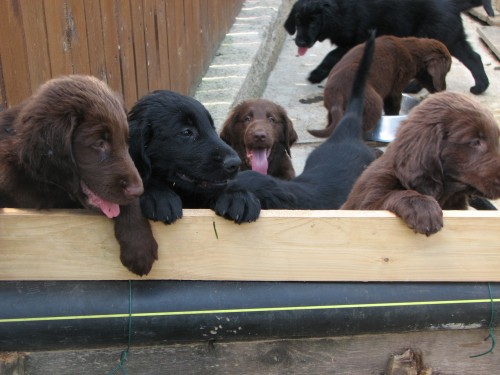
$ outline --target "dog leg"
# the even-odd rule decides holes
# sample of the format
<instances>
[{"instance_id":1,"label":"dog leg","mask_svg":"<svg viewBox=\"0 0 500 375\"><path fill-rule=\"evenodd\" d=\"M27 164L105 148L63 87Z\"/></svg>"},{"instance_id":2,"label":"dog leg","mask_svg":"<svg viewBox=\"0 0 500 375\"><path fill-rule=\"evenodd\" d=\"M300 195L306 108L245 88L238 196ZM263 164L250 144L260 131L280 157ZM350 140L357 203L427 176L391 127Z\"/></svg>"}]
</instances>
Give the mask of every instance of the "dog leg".
<instances>
[{"instance_id":1,"label":"dog leg","mask_svg":"<svg viewBox=\"0 0 500 375\"><path fill-rule=\"evenodd\" d=\"M149 273L155 260L159 259L157 251L158 246L156 241L153 236L149 221L142 213L140 206L139 199L135 199L131 204L125 206L121 206L121 213L114 220L115 235L120 245L120 258L123 265L132 272L141 276Z\"/></svg>"},{"instance_id":2,"label":"dog leg","mask_svg":"<svg viewBox=\"0 0 500 375\"><path fill-rule=\"evenodd\" d=\"M451 55L455 57L465 65L471 72L474 78L475 82L475 86L470 88L470 92L477 95L483 93L487 89L489 85L489 81L484 69L482 61L480 55L475 52L472 48L470 44L465 40L458 40L449 50Z\"/></svg>"},{"instance_id":3,"label":"dog leg","mask_svg":"<svg viewBox=\"0 0 500 375\"><path fill-rule=\"evenodd\" d=\"M337 47L337 48L329 52L323 60L310 74L308 80L312 83L319 83L327 77L331 70L349 50L352 47Z\"/></svg>"}]
</instances>

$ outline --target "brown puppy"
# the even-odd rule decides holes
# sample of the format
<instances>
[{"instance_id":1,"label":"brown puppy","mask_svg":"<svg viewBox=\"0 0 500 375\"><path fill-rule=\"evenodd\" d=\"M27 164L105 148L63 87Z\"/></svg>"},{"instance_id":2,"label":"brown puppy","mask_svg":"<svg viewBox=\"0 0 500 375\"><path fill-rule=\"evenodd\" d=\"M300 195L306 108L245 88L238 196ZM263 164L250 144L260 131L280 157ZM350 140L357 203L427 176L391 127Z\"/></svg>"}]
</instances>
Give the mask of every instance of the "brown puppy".
<instances>
[{"instance_id":1,"label":"brown puppy","mask_svg":"<svg viewBox=\"0 0 500 375\"><path fill-rule=\"evenodd\" d=\"M290 148L297 140L297 134L294 129L292 122L283 108L271 101L264 99L254 99L242 102L233 109L223 125L220 137L236 151L243 162L239 170L246 170L250 169L284 179L289 180L296 176L291 160Z\"/></svg>"},{"instance_id":2,"label":"brown puppy","mask_svg":"<svg viewBox=\"0 0 500 375\"><path fill-rule=\"evenodd\" d=\"M157 255L157 245L152 235L149 223L140 213L138 198L143 192L142 181L128 152L128 125L123 103L107 85L96 78L88 76L73 75L57 78L46 82L30 97L20 104L0 113L0 207L31 208L39 209L84 207L100 211L110 218L115 218L115 231L121 246L121 262L132 271L140 275L148 273Z\"/></svg>"},{"instance_id":3,"label":"brown puppy","mask_svg":"<svg viewBox=\"0 0 500 375\"><path fill-rule=\"evenodd\" d=\"M375 53L366 88L364 118L364 131L372 130L384 111L386 115L398 115L400 110L403 90L413 78L431 93L446 89L446 76L451 66L451 57L446 47L439 41L430 39L410 37L406 38L400 38L392 36L381 36L376 39ZM328 112L328 124L324 130L308 130L313 135L319 137L329 137L344 114L349 97L353 79L364 49L364 43L350 50L331 70L324 91L324 104Z\"/></svg>"},{"instance_id":4,"label":"brown puppy","mask_svg":"<svg viewBox=\"0 0 500 375\"><path fill-rule=\"evenodd\" d=\"M428 235L438 232L443 227L442 209L466 209L470 198L474 196L495 199L500 198L500 163L499 128L491 112L476 101L463 94L447 92L433 94L412 110L407 119L402 122L395 139L387 148L384 154L370 165L357 180L345 203L340 209L381 210L388 210L393 212L404 220L407 225L416 232Z\"/></svg>"}]
</instances>

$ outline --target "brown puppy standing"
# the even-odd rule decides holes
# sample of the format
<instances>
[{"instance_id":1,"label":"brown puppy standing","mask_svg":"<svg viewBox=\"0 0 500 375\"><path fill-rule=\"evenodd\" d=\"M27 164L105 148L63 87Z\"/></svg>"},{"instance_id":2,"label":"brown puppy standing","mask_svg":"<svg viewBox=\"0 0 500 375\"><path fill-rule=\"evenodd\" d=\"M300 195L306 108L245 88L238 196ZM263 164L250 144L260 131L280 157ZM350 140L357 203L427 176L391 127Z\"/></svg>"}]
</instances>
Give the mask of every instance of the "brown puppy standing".
<instances>
[{"instance_id":1,"label":"brown puppy standing","mask_svg":"<svg viewBox=\"0 0 500 375\"><path fill-rule=\"evenodd\" d=\"M445 90L446 86L445 78L451 67L451 56L443 43L432 39L411 37L405 38L400 38L392 36L381 36L376 39L374 58L366 88L364 114L364 131L372 130L384 111L386 115L398 115L400 110L403 90L411 80L415 79L422 86L432 93ZM364 49L364 43L350 50L331 70L324 91L324 105L328 112L328 123L325 129L319 130L307 130L316 137L329 137L344 114L349 97L353 79Z\"/></svg>"},{"instance_id":2,"label":"brown puppy standing","mask_svg":"<svg viewBox=\"0 0 500 375\"><path fill-rule=\"evenodd\" d=\"M463 94L448 92L433 94L412 110L406 120L402 122L395 139L387 148L383 155L369 166L358 179L341 209L378 210L388 210L393 212L404 220L408 227L419 233L430 235L440 230L443 226L442 209L465 210L472 197L482 197L490 199L500 198L500 163L499 128L491 112L476 101Z\"/></svg>"},{"instance_id":3,"label":"brown puppy standing","mask_svg":"<svg viewBox=\"0 0 500 375\"><path fill-rule=\"evenodd\" d=\"M283 108L270 100L262 99L251 99L238 104L231 112L222 127L220 137L237 152L243 162L239 170L252 170L287 180L296 176L291 160L290 148L297 140L297 134L294 129L292 122Z\"/></svg>"},{"instance_id":4,"label":"brown puppy standing","mask_svg":"<svg viewBox=\"0 0 500 375\"><path fill-rule=\"evenodd\" d=\"M92 76L72 75L53 79L45 83L30 97L20 104L0 113L0 207L29 208L39 209L84 207L100 211L110 218L115 218L115 234L121 246L121 261L128 269L140 275L148 274L157 255L157 245L148 222L141 214L137 198L144 192L142 182L128 151L128 124L122 101L105 83Z\"/></svg>"}]
</instances>

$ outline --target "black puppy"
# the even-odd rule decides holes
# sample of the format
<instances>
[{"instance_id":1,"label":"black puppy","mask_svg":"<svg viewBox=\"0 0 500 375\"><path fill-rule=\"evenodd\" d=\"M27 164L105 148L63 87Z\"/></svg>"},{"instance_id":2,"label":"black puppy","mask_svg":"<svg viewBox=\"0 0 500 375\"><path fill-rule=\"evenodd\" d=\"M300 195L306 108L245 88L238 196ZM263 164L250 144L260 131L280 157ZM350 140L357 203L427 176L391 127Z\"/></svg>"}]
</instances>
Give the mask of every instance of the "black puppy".
<instances>
[{"instance_id":1,"label":"black puppy","mask_svg":"<svg viewBox=\"0 0 500 375\"><path fill-rule=\"evenodd\" d=\"M182 216L182 208L209 208L210 201L226 187L227 181L235 176L241 163L240 159L235 151L218 137L210 114L202 104L194 99L168 90L161 90L150 93L139 100L129 112L130 139L129 152L141 176L144 186L144 193L140 198L143 214L150 219L171 223Z\"/></svg>"},{"instance_id":2,"label":"black puppy","mask_svg":"<svg viewBox=\"0 0 500 375\"><path fill-rule=\"evenodd\" d=\"M235 180L229 182L227 190L219 196L215 206L215 213L238 222L255 220L258 216L251 216L261 211L255 209L253 197L257 197L261 204L262 208L273 209L338 209L345 201L356 179L375 158L375 152L362 141L362 128L364 93L366 83L373 55L375 34L373 31L370 38L366 43L365 51L354 80L351 97L344 116L335 129L331 136L311 153L307 159L303 173L290 181L282 180L251 171L243 171L238 174Z\"/></svg>"},{"instance_id":3,"label":"black puppy","mask_svg":"<svg viewBox=\"0 0 500 375\"><path fill-rule=\"evenodd\" d=\"M294 5L284 25L290 35L296 34L295 42L299 49L299 55L303 55L317 41L329 40L336 46L310 74L309 79L310 83L318 83L327 77L330 71L348 50L366 40L367 30L376 29L378 35L392 35L402 37L414 36L436 39L445 44L451 54L464 64L471 71L476 84L469 90L475 94L480 94L487 89L489 82L480 57L467 41L461 18L461 12L482 4L489 15L494 16L491 0L358 0L299 0Z\"/></svg>"}]
</instances>

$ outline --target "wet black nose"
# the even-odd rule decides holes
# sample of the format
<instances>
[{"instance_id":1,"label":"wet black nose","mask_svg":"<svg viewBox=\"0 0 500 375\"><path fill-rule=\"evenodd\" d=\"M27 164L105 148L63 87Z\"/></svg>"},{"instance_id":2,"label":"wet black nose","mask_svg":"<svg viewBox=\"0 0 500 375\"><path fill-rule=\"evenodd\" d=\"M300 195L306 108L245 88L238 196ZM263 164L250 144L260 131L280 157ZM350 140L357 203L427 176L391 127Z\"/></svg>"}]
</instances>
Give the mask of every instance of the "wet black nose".
<instances>
[{"instance_id":1,"label":"wet black nose","mask_svg":"<svg viewBox=\"0 0 500 375\"><path fill-rule=\"evenodd\" d=\"M239 166L241 165L241 161L239 157L237 156L229 156L225 158L223 162L223 166L226 172L230 174L235 174L238 170Z\"/></svg>"},{"instance_id":2,"label":"wet black nose","mask_svg":"<svg viewBox=\"0 0 500 375\"><path fill-rule=\"evenodd\" d=\"M264 142L266 139L266 133L262 131L259 131L254 133L254 141L257 142Z\"/></svg>"}]
</instances>

